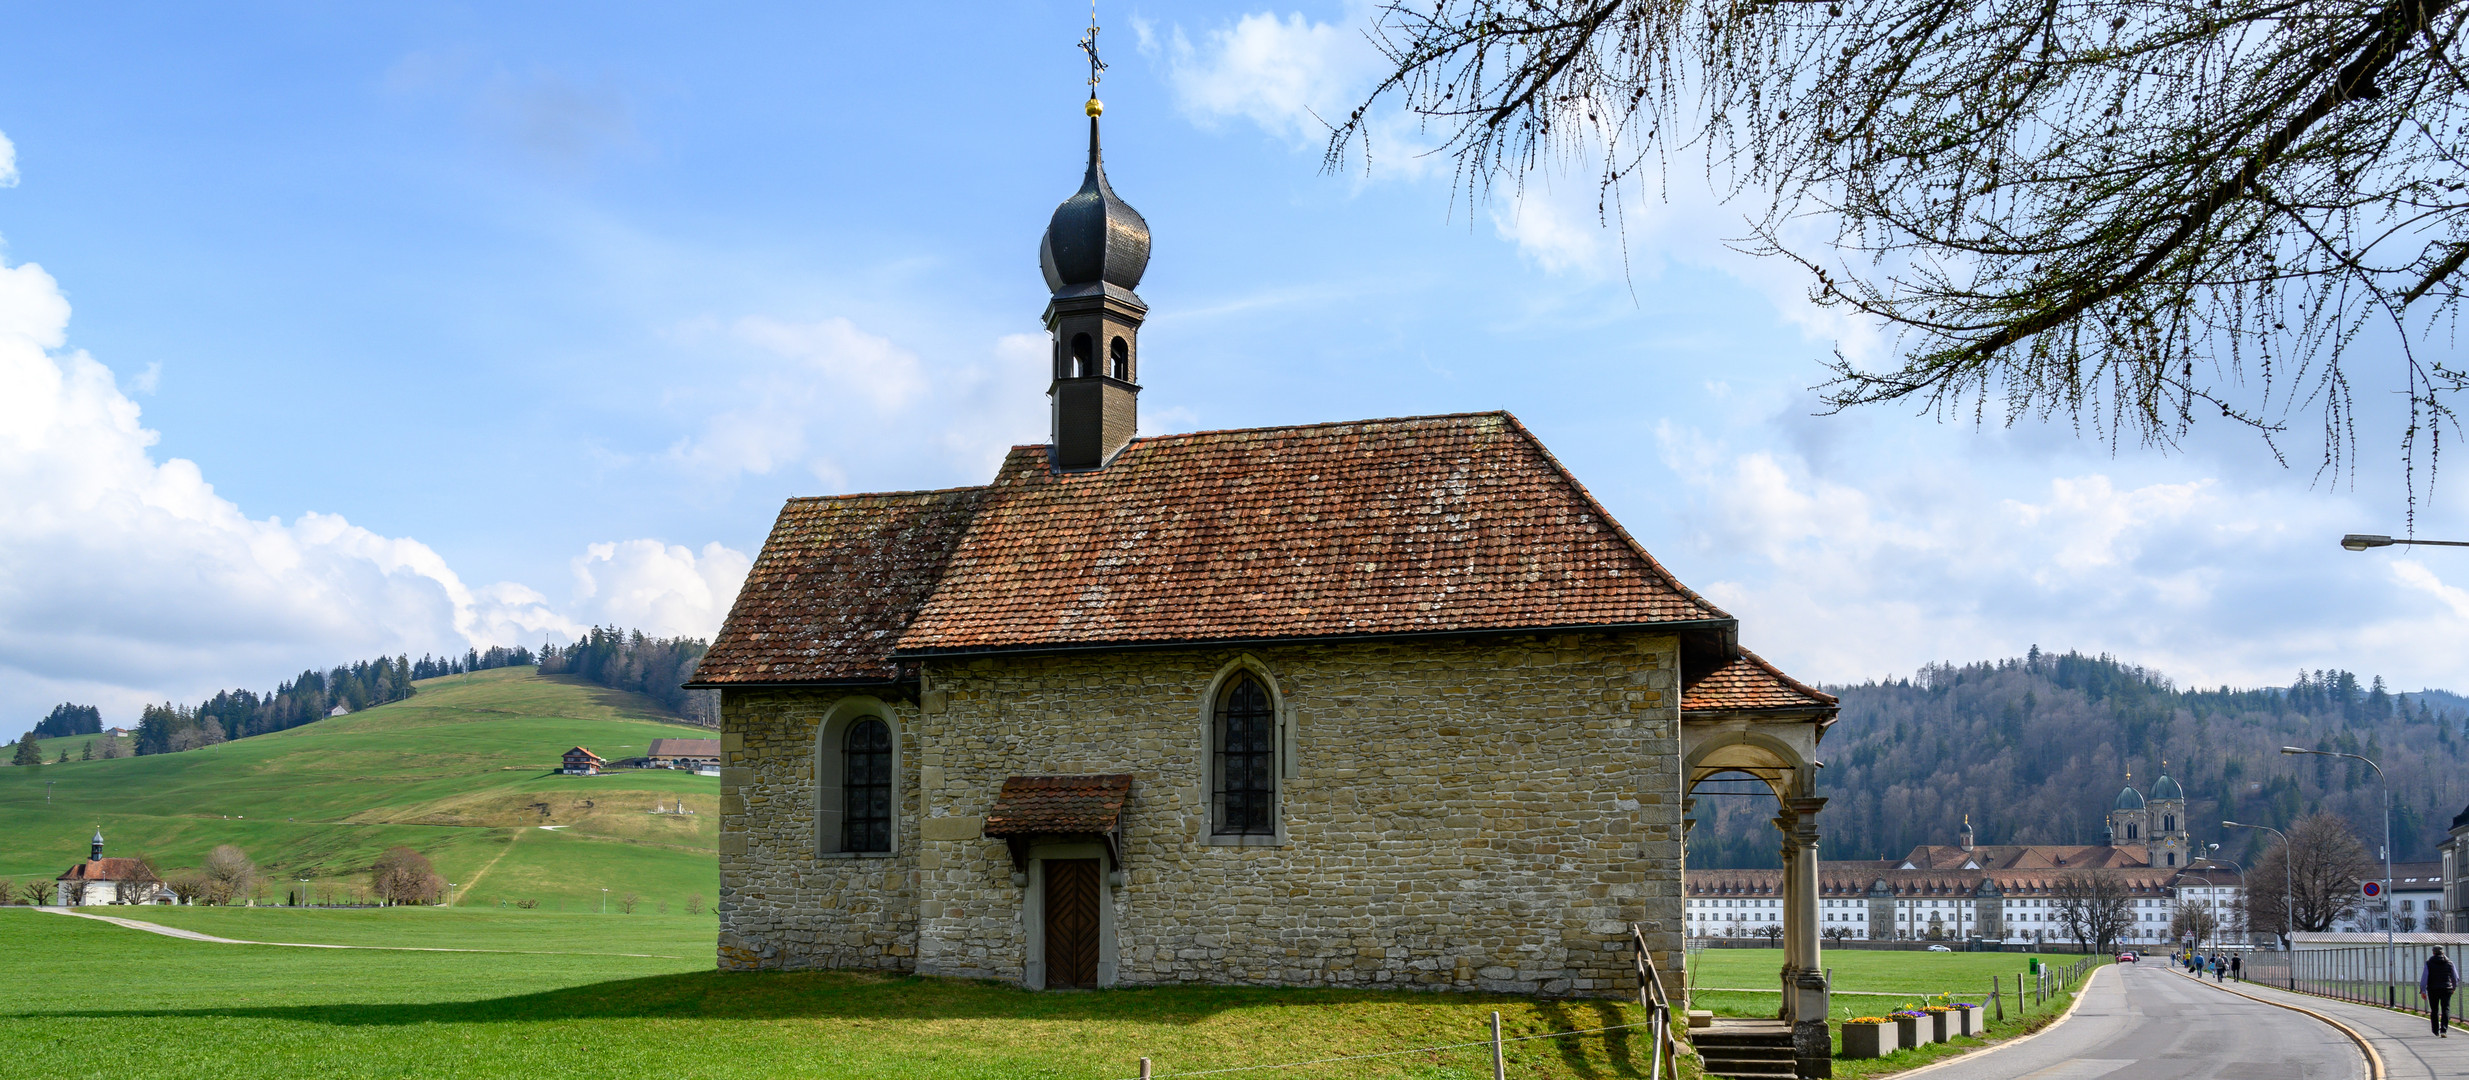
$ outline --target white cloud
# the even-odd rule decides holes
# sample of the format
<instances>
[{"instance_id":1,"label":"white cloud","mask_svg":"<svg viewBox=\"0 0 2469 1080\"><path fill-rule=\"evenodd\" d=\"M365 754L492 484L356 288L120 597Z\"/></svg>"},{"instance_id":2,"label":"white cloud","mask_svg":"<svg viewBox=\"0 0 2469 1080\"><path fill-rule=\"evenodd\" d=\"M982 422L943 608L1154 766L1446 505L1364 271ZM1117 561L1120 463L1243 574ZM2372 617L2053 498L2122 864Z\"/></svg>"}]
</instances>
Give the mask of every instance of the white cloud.
<instances>
[{"instance_id":1,"label":"white cloud","mask_svg":"<svg viewBox=\"0 0 2469 1080\"><path fill-rule=\"evenodd\" d=\"M737 321L714 349L735 349L736 378L715 381L728 397L695 435L676 441L666 453L671 462L714 478L802 468L831 492L865 485L878 477L916 477L920 448L930 450L946 469L981 483L1011 445L1045 438L1041 393L1049 345L1044 333L1003 335L981 356L924 358L839 316L806 324L751 316Z\"/></svg>"},{"instance_id":2,"label":"white cloud","mask_svg":"<svg viewBox=\"0 0 2469 1080\"><path fill-rule=\"evenodd\" d=\"M1696 585L1743 620L1743 641L1806 678L1846 681L1908 673L1926 663L2018 656L2030 646L2110 652L2195 684L2280 685L2294 672L2366 654L2399 686L2448 685L2462 677L2455 643L2469 635L2469 592L2420 563L2365 560L2332 544L2359 509L2322 493L2241 487L2217 479L2132 483L2098 471L2034 481L2035 488L2002 490L1995 474L1952 457L1876 455L1888 465L1819 477L1791 455L1769 451L1737 452L1669 426L1661 432L1665 461L1687 488L1695 545L1722 572Z\"/></svg>"},{"instance_id":3,"label":"white cloud","mask_svg":"<svg viewBox=\"0 0 2469 1080\"><path fill-rule=\"evenodd\" d=\"M333 514L309 512L291 521L252 518L215 491L192 460L154 458L155 435L106 367L81 351L63 352L70 310L55 281L39 265L0 266L0 715L36 716L61 699L99 704L121 722L144 700L193 700L234 685L263 689L304 668L394 653L444 652L570 636L582 627L537 592L515 583L468 586L434 549L414 539L382 536ZM746 558L713 544L699 555L645 541L596 546L576 567L592 586L577 608L590 615L677 632L708 632L744 575Z\"/></svg>"},{"instance_id":4,"label":"white cloud","mask_svg":"<svg viewBox=\"0 0 2469 1080\"><path fill-rule=\"evenodd\" d=\"M1208 31L1196 47L1179 25L1171 30L1165 47L1170 82L1185 113L1204 125L1225 118L1247 119L1268 132L1298 144L1315 143L1328 137L1330 117L1344 117L1378 71L1382 58L1359 31L1350 26L1309 21L1298 12L1281 19L1272 12L1247 14L1228 27ZM1155 50L1154 31L1145 24L1137 25L1146 52Z\"/></svg>"},{"instance_id":5,"label":"white cloud","mask_svg":"<svg viewBox=\"0 0 2469 1080\"><path fill-rule=\"evenodd\" d=\"M699 553L685 547L640 539L592 545L572 563L577 595L572 609L595 623L637 628L655 636L691 636L709 638L715 635L752 565L748 556L713 541Z\"/></svg>"},{"instance_id":6,"label":"white cloud","mask_svg":"<svg viewBox=\"0 0 2469 1080\"><path fill-rule=\"evenodd\" d=\"M0 187L14 187L19 183L20 175L16 162L15 146L4 133L0 133Z\"/></svg>"}]
</instances>

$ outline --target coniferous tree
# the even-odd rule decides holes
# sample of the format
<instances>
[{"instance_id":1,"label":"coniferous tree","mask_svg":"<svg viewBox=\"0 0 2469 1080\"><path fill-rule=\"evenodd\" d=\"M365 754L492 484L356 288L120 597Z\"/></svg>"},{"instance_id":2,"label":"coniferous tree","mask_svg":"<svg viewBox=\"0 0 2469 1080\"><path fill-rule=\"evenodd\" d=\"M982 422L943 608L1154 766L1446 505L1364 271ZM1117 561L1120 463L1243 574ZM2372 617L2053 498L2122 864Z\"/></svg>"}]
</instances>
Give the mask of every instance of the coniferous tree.
<instances>
[{"instance_id":1,"label":"coniferous tree","mask_svg":"<svg viewBox=\"0 0 2469 1080\"><path fill-rule=\"evenodd\" d=\"M38 740L31 732L19 740L12 763L19 766L39 766L43 763Z\"/></svg>"}]
</instances>

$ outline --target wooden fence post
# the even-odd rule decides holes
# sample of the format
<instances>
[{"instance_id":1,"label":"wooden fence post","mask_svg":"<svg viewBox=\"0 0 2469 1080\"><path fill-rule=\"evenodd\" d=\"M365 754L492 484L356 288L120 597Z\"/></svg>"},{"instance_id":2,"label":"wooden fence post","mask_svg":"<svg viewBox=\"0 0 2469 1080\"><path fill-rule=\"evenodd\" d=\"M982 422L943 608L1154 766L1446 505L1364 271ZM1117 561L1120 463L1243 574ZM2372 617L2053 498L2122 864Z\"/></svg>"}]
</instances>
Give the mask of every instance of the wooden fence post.
<instances>
[{"instance_id":1,"label":"wooden fence post","mask_svg":"<svg viewBox=\"0 0 2469 1080\"><path fill-rule=\"evenodd\" d=\"M1502 1026L1500 1013L1496 1011L1491 1014L1491 1047L1493 1074L1494 1080L1505 1080L1505 1061L1503 1051Z\"/></svg>"},{"instance_id":2,"label":"wooden fence post","mask_svg":"<svg viewBox=\"0 0 2469 1080\"><path fill-rule=\"evenodd\" d=\"M1152 1080L1153 1070L1151 1058L1143 1057L1139 1059L1139 1080Z\"/></svg>"},{"instance_id":3,"label":"wooden fence post","mask_svg":"<svg viewBox=\"0 0 2469 1080\"><path fill-rule=\"evenodd\" d=\"M1992 988L1991 1001L1995 1011L1995 1019L2001 1022L2005 1019L2002 1000L1999 993L2000 983L1999 978L1992 976Z\"/></svg>"}]
</instances>

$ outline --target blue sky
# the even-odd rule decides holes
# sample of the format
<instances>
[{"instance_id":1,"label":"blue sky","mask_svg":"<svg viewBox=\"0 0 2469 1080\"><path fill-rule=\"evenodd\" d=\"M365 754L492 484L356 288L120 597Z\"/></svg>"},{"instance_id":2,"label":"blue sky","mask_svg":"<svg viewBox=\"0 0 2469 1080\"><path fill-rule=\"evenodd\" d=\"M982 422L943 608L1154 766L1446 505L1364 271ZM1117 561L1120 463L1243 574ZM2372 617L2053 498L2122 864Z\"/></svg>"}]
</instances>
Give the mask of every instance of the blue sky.
<instances>
[{"instance_id":1,"label":"blue sky","mask_svg":"<svg viewBox=\"0 0 2469 1080\"><path fill-rule=\"evenodd\" d=\"M0 49L1 174L0 434L0 717L92 700L112 715L361 656L557 638L596 620L708 635L785 496L982 483L1005 446L1045 437L1037 233L1080 176L1083 6L1029 2L974 6L965 22L878 6L685 9L673 5L82 7L19 10ZM2468 684L2469 556L2340 552L2342 531L2400 531L2401 481L2385 442L2364 442L2355 481L2321 481L2301 439L2282 468L2248 435L2204 428L2174 453L2087 443L2065 425L1983 429L1895 411L1818 418L1809 393L1832 349L1874 350L1874 333L1810 309L1791 270L1728 251L1743 209L1720 206L1684 160L1663 189L1629 193L1624 239L1599 223L1590 172L1559 172L1472 202L1404 120L1385 117L1370 165L1324 174L1313 116L1345 112L1374 67L1360 4L1108 7L1108 172L1155 230L1141 409L1151 432L1511 408L1671 567L1744 619L1744 641L1806 678L1849 681L2042 647L2109 651L2191 682L2281 683L2297 668L2344 666L2408 687ZM2460 499L2440 488L2421 533L2469 537ZM2371 405L2386 355L2362 364Z\"/></svg>"}]
</instances>

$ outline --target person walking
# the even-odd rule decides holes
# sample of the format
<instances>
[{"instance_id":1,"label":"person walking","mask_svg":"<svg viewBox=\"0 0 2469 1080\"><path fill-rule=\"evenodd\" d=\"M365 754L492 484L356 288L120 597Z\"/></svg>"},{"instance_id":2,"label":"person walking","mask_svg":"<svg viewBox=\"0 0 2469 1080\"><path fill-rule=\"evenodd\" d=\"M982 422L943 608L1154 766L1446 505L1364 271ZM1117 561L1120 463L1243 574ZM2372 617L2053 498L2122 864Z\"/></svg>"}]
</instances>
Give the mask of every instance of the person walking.
<instances>
[{"instance_id":1,"label":"person walking","mask_svg":"<svg viewBox=\"0 0 2469 1080\"><path fill-rule=\"evenodd\" d=\"M2211 959L2211 969L2216 983L2225 982L2226 959L2216 952Z\"/></svg>"},{"instance_id":2,"label":"person walking","mask_svg":"<svg viewBox=\"0 0 2469 1080\"><path fill-rule=\"evenodd\" d=\"M2435 946L2422 968L2419 986L2420 997L2425 1000L2432 1025L2432 1033L2438 1037L2448 1037L2449 1010L2451 997L2457 984L2457 973L2441 946Z\"/></svg>"},{"instance_id":3,"label":"person walking","mask_svg":"<svg viewBox=\"0 0 2469 1080\"><path fill-rule=\"evenodd\" d=\"M2229 959L2230 969L2230 974L2237 976L2243 981L2242 970L2242 957L2237 954L2232 954Z\"/></svg>"}]
</instances>

